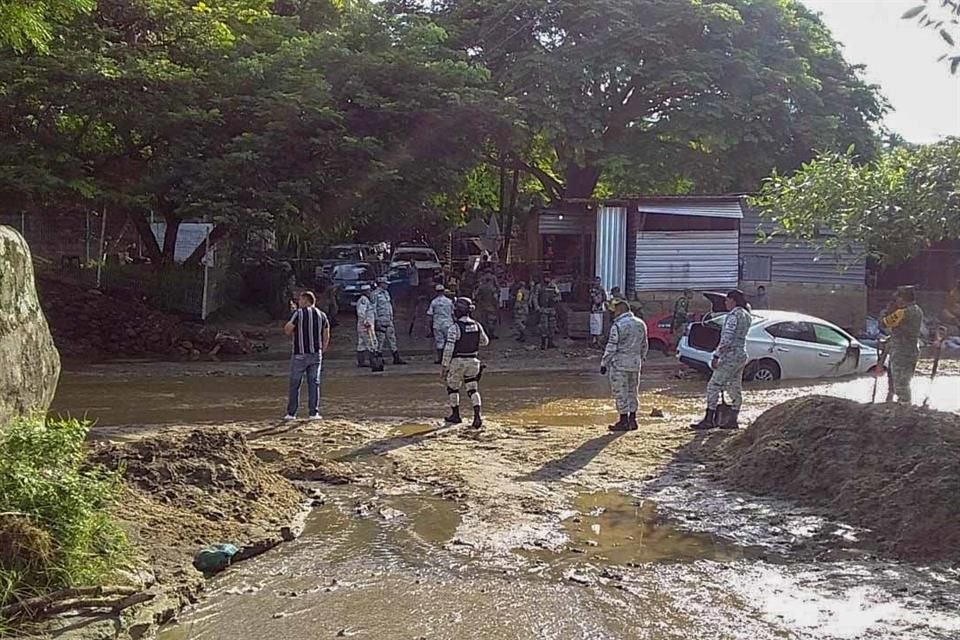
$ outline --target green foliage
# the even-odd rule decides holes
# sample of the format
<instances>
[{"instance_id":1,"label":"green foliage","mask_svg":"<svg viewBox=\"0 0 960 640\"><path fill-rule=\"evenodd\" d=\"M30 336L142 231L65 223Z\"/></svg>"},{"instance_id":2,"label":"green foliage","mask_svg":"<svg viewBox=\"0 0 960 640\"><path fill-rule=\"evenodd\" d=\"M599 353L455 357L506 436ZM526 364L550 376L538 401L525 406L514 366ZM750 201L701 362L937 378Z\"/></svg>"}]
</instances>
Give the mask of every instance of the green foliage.
<instances>
[{"instance_id":1,"label":"green foliage","mask_svg":"<svg viewBox=\"0 0 960 640\"><path fill-rule=\"evenodd\" d=\"M926 0L922 3L907 10L901 17L905 20L915 20L921 28L933 29L952 51L942 55L939 59L940 62L946 61L952 74L960 73L960 53L956 51L957 43L960 39L960 4L954 0L941 0L931 3Z\"/></svg>"},{"instance_id":2,"label":"green foliage","mask_svg":"<svg viewBox=\"0 0 960 640\"><path fill-rule=\"evenodd\" d=\"M85 468L84 443L90 424L74 420L45 421L40 417L14 419L0 434L0 544L0 605L13 599L67 586L98 584L120 564L126 545L125 536L110 518L109 509L119 490L119 477L100 470Z\"/></svg>"},{"instance_id":3,"label":"green foliage","mask_svg":"<svg viewBox=\"0 0 960 640\"><path fill-rule=\"evenodd\" d=\"M872 127L886 108L876 91L859 78L859 69L846 63L825 25L798 2L787 0L736 0L702 2L698 0L527 0L519 3L496 0L451 0L431 3L463 49L490 69L502 97L518 108L520 140L542 135L555 150L555 161L548 165L531 160L525 164L539 176L551 198L591 196L606 177L622 192L668 189L707 191L750 190L774 167L790 170L811 157L813 148L840 151L852 143L868 154L877 144Z\"/></svg>"},{"instance_id":4,"label":"green foliage","mask_svg":"<svg viewBox=\"0 0 960 640\"><path fill-rule=\"evenodd\" d=\"M824 251L847 256L869 253L884 263L893 264L906 260L936 242L960 237L960 140L954 139L917 148L895 147L881 154L875 161L861 164L852 152L824 154L805 164L791 175L776 173L766 181L754 203L785 233L815 245Z\"/></svg>"},{"instance_id":5,"label":"green foliage","mask_svg":"<svg viewBox=\"0 0 960 640\"><path fill-rule=\"evenodd\" d=\"M45 53L54 35L51 23L67 20L79 13L90 11L96 5L96 0L1 0L0 5L0 46L8 46L21 54L31 47Z\"/></svg>"}]
</instances>

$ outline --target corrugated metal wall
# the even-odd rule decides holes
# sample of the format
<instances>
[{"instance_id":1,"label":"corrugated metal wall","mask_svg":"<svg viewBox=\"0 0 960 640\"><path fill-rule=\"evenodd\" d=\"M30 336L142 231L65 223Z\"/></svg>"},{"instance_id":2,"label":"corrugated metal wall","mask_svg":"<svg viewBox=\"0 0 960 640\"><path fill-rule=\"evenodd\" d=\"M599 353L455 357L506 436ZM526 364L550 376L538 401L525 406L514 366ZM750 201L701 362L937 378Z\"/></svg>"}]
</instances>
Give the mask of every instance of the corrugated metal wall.
<instances>
[{"instance_id":1,"label":"corrugated metal wall","mask_svg":"<svg viewBox=\"0 0 960 640\"><path fill-rule=\"evenodd\" d=\"M783 236L776 236L761 244L757 244L758 230L771 228L770 223L762 220L755 210L745 209L742 230L740 251L742 259L749 260L769 259L770 282L847 285L865 285L866 267L864 260L854 262L841 260L831 255L817 256L817 251L811 246L798 245L795 241Z\"/></svg>"},{"instance_id":2,"label":"corrugated metal wall","mask_svg":"<svg viewBox=\"0 0 960 640\"><path fill-rule=\"evenodd\" d=\"M637 204L637 210L642 213L667 214L673 215L740 219L742 215L741 203L737 200L729 201L712 201L708 200L700 202L691 201L663 202L656 202L652 203L639 200Z\"/></svg>"},{"instance_id":3,"label":"corrugated metal wall","mask_svg":"<svg viewBox=\"0 0 960 640\"><path fill-rule=\"evenodd\" d=\"M587 214L551 213L544 212L539 214L538 219L538 230L540 235L578 235L592 231L592 215Z\"/></svg>"},{"instance_id":4,"label":"corrugated metal wall","mask_svg":"<svg viewBox=\"0 0 960 640\"><path fill-rule=\"evenodd\" d=\"M739 268L739 235L736 230L724 231L671 231L641 232L637 234L634 279L634 289L638 291L673 290L692 288L702 290L714 288L728 289L737 285Z\"/></svg>"},{"instance_id":5,"label":"corrugated metal wall","mask_svg":"<svg viewBox=\"0 0 960 640\"><path fill-rule=\"evenodd\" d=\"M619 287L623 293L626 289L626 279L628 219L626 207L599 207L596 216L596 275L601 278L604 288L608 291L614 287Z\"/></svg>"}]
</instances>

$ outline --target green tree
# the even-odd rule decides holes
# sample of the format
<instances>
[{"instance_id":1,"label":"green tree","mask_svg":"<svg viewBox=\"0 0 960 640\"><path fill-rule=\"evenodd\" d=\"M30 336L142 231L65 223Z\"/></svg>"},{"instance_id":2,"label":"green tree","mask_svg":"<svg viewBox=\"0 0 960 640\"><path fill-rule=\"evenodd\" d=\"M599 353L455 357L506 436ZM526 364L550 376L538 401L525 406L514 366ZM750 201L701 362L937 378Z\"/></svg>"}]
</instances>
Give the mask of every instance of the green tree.
<instances>
[{"instance_id":1,"label":"green tree","mask_svg":"<svg viewBox=\"0 0 960 640\"><path fill-rule=\"evenodd\" d=\"M947 61L952 74L960 73L960 56L957 52L957 47L960 40L960 4L954 0L940 0L932 3L927 0L923 0L923 4L917 5L909 9L901 17L906 20L915 20L921 28L933 29L950 49L948 53L943 54L938 61Z\"/></svg>"},{"instance_id":2,"label":"green tree","mask_svg":"<svg viewBox=\"0 0 960 640\"><path fill-rule=\"evenodd\" d=\"M89 11L95 6L97 0L1 0L0 5L0 46L7 46L22 54L32 47L44 53L53 37L53 23L65 21L77 14Z\"/></svg>"},{"instance_id":3,"label":"green tree","mask_svg":"<svg viewBox=\"0 0 960 640\"><path fill-rule=\"evenodd\" d=\"M463 48L490 69L500 94L520 110L519 128L530 138L540 135L551 143L554 159L548 166L515 156L514 164L539 178L551 200L591 197L604 176L614 177L618 189L673 186L703 190L751 189L772 167L793 168L811 157L813 148L843 149L853 142L865 153L876 145L872 126L884 112L884 102L859 78L858 69L844 62L838 46L819 18L792 0L598 0L589 3L576 0L447 0L430 4Z\"/></svg>"},{"instance_id":4,"label":"green tree","mask_svg":"<svg viewBox=\"0 0 960 640\"><path fill-rule=\"evenodd\" d=\"M873 162L859 163L853 153L821 155L790 175L776 173L766 181L754 203L783 232L794 238L813 244L825 252L856 258L869 254L886 264L895 264L911 257L934 243L960 237L960 138L913 148L897 147L883 153Z\"/></svg>"}]
</instances>

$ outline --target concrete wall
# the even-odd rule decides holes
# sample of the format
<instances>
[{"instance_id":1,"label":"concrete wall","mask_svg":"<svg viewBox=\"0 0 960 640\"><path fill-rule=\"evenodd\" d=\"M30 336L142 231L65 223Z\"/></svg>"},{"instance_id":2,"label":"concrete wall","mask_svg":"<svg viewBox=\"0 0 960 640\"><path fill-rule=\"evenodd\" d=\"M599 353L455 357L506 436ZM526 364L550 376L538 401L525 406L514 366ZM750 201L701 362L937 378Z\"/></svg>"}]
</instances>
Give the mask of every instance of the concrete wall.
<instances>
[{"instance_id":1,"label":"concrete wall","mask_svg":"<svg viewBox=\"0 0 960 640\"><path fill-rule=\"evenodd\" d=\"M766 286L772 309L801 312L828 320L856 334L863 330L867 314L868 291L864 285L839 285L741 281L740 287L749 296L755 294L758 285Z\"/></svg>"}]
</instances>

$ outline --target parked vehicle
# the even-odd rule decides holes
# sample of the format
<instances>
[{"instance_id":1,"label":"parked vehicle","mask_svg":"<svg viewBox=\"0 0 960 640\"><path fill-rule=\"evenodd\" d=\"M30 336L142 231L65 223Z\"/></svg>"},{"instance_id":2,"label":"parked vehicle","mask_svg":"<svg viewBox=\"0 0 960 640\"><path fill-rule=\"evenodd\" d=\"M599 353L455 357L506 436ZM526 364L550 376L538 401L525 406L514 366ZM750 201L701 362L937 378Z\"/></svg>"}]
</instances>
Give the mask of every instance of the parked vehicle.
<instances>
[{"instance_id":1,"label":"parked vehicle","mask_svg":"<svg viewBox=\"0 0 960 640\"><path fill-rule=\"evenodd\" d=\"M362 244L341 244L328 247L321 252L319 260L315 270L315 278L318 282L324 277L330 277L334 268L338 265L347 265L361 263L369 263L374 260L375 251L370 246Z\"/></svg>"},{"instance_id":2,"label":"parked vehicle","mask_svg":"<svg viewBox=\"0 0 960 640\"><path fill-rule=\"evenodd\" d=\"M333 267L331 276L337 289L337 299L341 309L350 306L355 306L358 299L362 293L362 285L368 285L372 288L376 286L376 274L373 268L367 263L352 263L348 264L339 264Z\"/></svg>"},{"instance_id":3,"label":"parked vehicle","mask_svg":"<svg viewBox=\"0 0 960 640\"><path fill-rule=\"evenodd\" d=\"M744 371L744 380L769 381L784 379L827 378L864 374L877 363L878 353L876 349L862 344L847 332L828 321L808 315L785 311L763 310L753 314L753 322L748 334L746 343L748 363ZM709 373L712 356L719 342L725 314L718 314L705 321L692 324L680 342L677 357L683 363L695 369Z\"/></svg>"},{"instance_id":4,"label":"parked vehicle","mask_svg":"<svg viewBox=\"0 0 960 640\"><path fill-rule=\"evenodd\" d=\"M390 267L393 268L405 264L411 264L419 271L438 271L443 269L436 251L431 248L423 245L402 245L395 248L391 258Z\"/></svg>"},{"instance_id":5,"label":"parked vehicle","mask_svg":"<svg viewBox=\"0 0 960 640\"><path fill-rule=\"evenodd\" d=\"M650 348L666 353L673 347L674 341L672 330L673 312L657 316L647 323L648 327L648 337ZM711 310L703 315L692 313L688 315L688 322L692 323L707 320L717 314L726 314L726 309L724 304L725 294L710 291L701 293L711 303Z\"/></svg>"}]
</instances>

